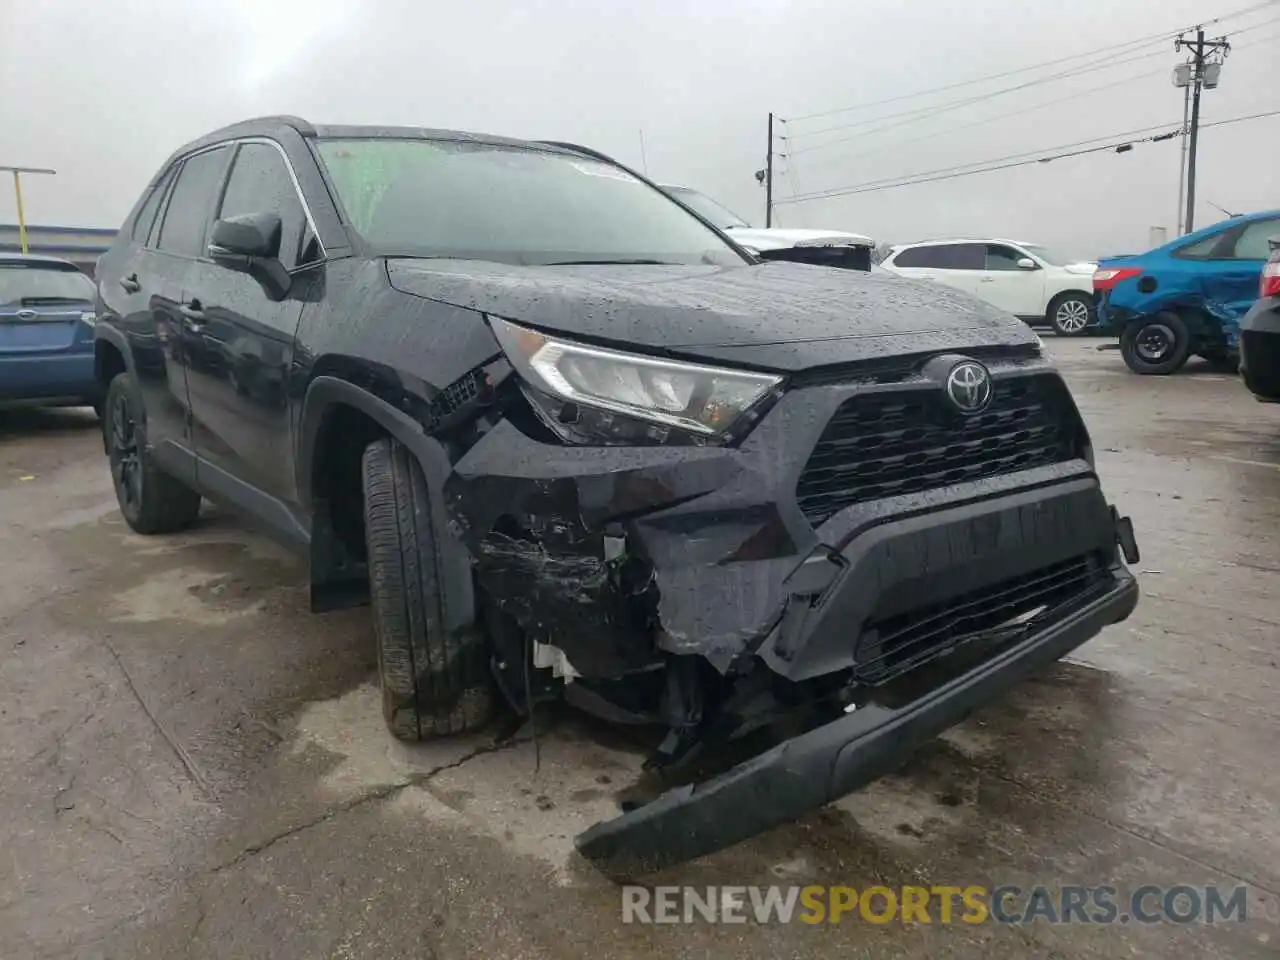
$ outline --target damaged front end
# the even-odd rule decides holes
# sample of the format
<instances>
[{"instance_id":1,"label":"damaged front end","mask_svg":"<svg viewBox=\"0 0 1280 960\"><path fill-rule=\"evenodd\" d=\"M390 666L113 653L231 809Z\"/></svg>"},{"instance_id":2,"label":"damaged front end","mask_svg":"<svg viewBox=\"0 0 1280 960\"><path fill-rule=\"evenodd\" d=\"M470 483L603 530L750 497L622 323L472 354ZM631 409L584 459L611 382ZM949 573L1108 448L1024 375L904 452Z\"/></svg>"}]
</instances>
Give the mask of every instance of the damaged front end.
<instances>
[{"instance_id":1,"label":"damaged front end","mask_svg":"<svg viewBox=\"0 0 1280 960\"><path fill-rule=\"evenodd\" d=\"M1094 472L1088 437L1065 385L1032 345L922 354L783 377L632 358L596 348L573 349L533 331L500 322L494 328L516 373L495 385L497 398L475 440L456 463L444 489L455 533L470 551L489 614L496 677L515 706L558 695L611 720L660 725L667 735L648 763L673 783L758 733L791 738L696 786L683 785L578 837L580 850L614 877L633 876L717 849L848 792L902 760L909 751L1036 667L1056 659L1132 611L1138 591L1120 556L1137 560L1132 530L1104 500ZM990 387L985 407L961 410L948 390L962 365ZM670 416L638 416L624 408L640 397L672 397ZM623 401L602 406L575 390L619 382Z\"/></svg>"}]
</instances>

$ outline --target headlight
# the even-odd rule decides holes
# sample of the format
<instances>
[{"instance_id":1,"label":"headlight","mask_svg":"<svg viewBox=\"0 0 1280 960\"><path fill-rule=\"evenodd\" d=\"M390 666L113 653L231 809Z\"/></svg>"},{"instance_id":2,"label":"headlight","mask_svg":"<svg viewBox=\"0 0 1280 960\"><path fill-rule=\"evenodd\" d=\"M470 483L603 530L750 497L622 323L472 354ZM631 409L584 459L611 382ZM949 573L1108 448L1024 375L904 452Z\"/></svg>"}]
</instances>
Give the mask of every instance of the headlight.
<instances>
[{"instance_id":1,"label":"headlight","mask_svg":"<svg viewBox=\"0 0 1280 960\"><path fill-rule=\"evenodd\" d=\"M781 382L782 377L642 356L563 340L492 317L489 324L516 370L530 386L561 401L680 429L705 438L722 436Z\"/></svg>"}]
</instances>

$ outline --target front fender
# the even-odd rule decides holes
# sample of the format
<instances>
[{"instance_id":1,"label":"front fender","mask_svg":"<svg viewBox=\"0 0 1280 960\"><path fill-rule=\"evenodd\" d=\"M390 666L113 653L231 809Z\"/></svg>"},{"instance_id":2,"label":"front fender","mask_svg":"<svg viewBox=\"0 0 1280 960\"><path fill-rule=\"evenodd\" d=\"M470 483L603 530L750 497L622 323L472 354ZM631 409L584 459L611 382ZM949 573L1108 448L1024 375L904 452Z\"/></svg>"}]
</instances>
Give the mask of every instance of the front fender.
<instances>
[{"instance_id":1,"label":"front fender","mask_svg":"<svg viewBox=\"0 0 1280 960\"><path fill-rule=\"evenodd\" d=\"M430 496L431 526L435 543L422 543L422 549L435 551L438 560L439 587L448 601L443 606L450 621L443 626L450 632L470 626L475 610L471 556L463 545L451 532L443 495L444 484L453 470L448 454L440 442L425 433L421 425L401 410L350 382L336 377L321 375L312 380L305 395L299 429L296 468L300 502L313 512L312 574L314 582L318 574L316 551L324 547L318 540L319 527L314 521L315 505L312 476L320 431L327 415L336 406L350 407L363 413L409 450L420 464Z\"/></svg>"}]
</instances>

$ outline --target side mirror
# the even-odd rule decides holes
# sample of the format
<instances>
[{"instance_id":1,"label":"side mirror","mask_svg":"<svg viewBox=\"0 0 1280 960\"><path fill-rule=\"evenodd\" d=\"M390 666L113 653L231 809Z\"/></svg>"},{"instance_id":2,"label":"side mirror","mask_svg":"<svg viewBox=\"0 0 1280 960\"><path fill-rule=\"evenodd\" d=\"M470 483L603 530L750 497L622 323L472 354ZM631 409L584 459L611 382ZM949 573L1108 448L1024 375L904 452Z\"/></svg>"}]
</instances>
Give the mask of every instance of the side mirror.
<instances>
[{"instance_id":1,"label":"side mirror","mask_svg":"<svg viewBox=\"0 0 1280 960\"><path fill-rule=\"evenodd\" d=\"M1023 257L1017 261L1017 268L1024 270L1034 270L1038 269L1038 266L1034 260L1028 257Z\"/></svg>"},{"instance_id":2,"label":"side mirror","mask_svg":"<svg viewBox=\"0 0 1280 960\"><path fill-rule=\"evenodd\" d=\"M231 217L217 221L214 225L209 254L217 261L225 255L258 258L278 258L282 231L282 223L279 215L264 212Z\"/></svg>"},{"instance_id":3,"label":"side mirror","mask_svg":"<svg viewBox=\"0 0 1280 960\"><path fill-rule=\"evenodd\" d=\"M279 259L283 223L276 213L263 212L236 216L218 220L214 225L208 251L210 258L226 268L247 274L255 279L273 300L281 300L287 295L292 283L291 276Z\"/></svg>"}]
</instances>

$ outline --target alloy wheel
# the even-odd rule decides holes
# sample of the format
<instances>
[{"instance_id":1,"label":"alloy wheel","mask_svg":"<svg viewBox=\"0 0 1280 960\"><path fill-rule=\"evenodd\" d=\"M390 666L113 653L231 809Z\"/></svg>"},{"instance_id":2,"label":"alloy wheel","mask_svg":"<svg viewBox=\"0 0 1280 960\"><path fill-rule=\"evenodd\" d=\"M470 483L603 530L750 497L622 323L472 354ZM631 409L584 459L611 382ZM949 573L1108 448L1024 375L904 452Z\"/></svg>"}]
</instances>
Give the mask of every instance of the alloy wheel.
<instances>
[{"instance_id":1,"label":"alloy wheel","mask_svg":"<svg viewBox=\"0 0 1280 960\"><path fill-rule=\"evenodd\" d=\"M1064 333L1073 334L1083 331L1089 323L1090 315L1089 307L1084 301L1077 299L1069 299L1062 302L1058 307L1055 313L1055 321L1058 329Z\"/></svg>"},{"instance_id":2,"label":"alloy wheel","mask_svg":"<svg viewBox=\"0 0 1280 960\"><path fill-rule=\"evenodd\" d=\"M111 452L110 458L113 480L121 499L130 509L135 510L140 506L142 493L141 453L137 426L127 394L122 393L116 396L112 405L110 422Z\"/></svg>"}]
</instances>

